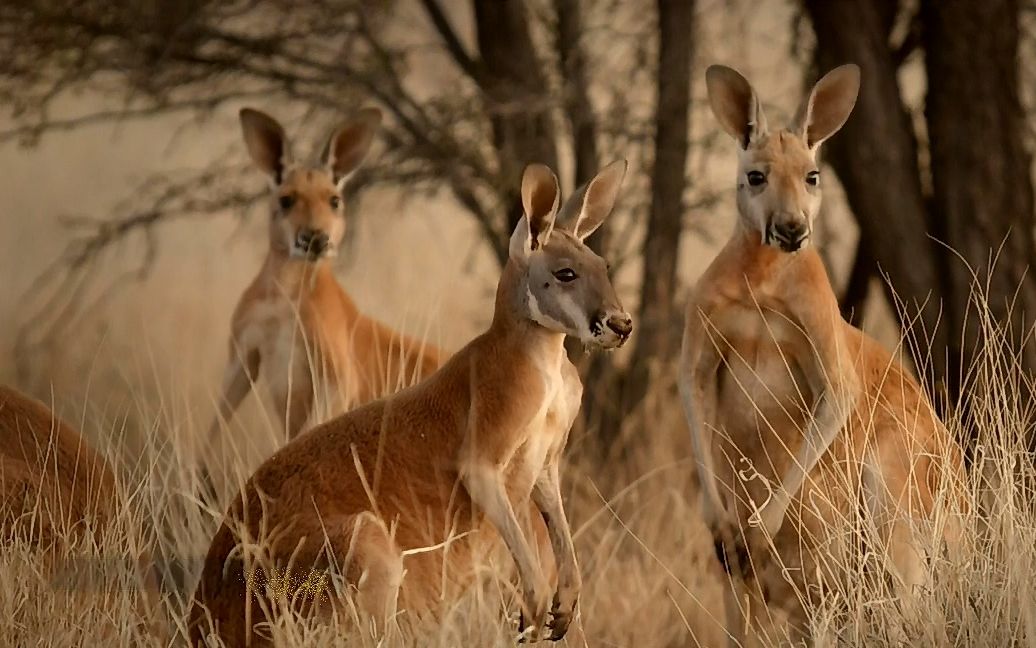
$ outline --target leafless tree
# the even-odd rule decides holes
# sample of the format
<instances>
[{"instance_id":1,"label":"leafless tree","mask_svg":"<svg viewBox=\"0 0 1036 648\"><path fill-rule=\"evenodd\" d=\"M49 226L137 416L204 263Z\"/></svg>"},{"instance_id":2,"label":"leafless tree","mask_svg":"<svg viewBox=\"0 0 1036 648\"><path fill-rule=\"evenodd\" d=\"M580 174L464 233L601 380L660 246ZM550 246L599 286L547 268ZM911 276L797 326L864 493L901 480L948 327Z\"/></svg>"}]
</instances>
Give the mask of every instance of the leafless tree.
<instances>
[{"instance_id":1,"label":"leafless tree","mask_svg":"<svg viewBox=\"0 0 1036 648\"><path fill-rule=\"evenodd\" d=\"M670 366L666 361L679 346L680 316L674 296L679 290L676 271L685 209L684 195L688 186L687 169L691 99L691 72L694 50L691 36L695 33L695 1L677 2L657 0L657 16L659 40L657 58L658 76L650 206L642 254L643 282L637 324L639 329L634 357L628 368L620 375L615 376L605 392L590 402L601 402L599 426L603 438L613 440L619 436L622 419L643 401L654 376Z\"/></svg>"},{"instance_id":2,"label":"leafless tree","mask_svg":"<svg viewBox=\"0 0 1036 648\"><path fill-rule=\"evenodd\" d=\"M816 64L822 70L850 60L862 65L863 81L859 103L842 134L829 144L827 156L842 182L861 232L861 241L843 311L857 310L868 278L881 272L889 302L902 304L901 324L913 326L918 342L912 352L917 365L944 390L949 402L967 406L968 371L979 344L972 297L979 286L995 319L1012 338L1009 347L1030 375L1036 367L1036 348L1027 343L1036 310L1036 279L1028 269L1033 259L1036 222L1026 112L1020 100L1020 26L1024 16L1017 0L924 0L914 3L891 0L805 0L816 35ZM905 104L897 78L901 67L922 52L927 88L923 113L912 113Z\"/></svg>"},{"instance_id":3,"label":"leafless tree","mask_svg":"<svg viewBox=\"0 0 1036 648\"><path fill-rule=\"evenodd\" d=\"M518 182L523 165L535 160L562 167L574 161L569 187L586 181L600 165L619 156L631 159L619 231L602 231L591 243L611 258L641 265L638 333L629 364L617 372L609 355L588 363L588 414L607 443L618 437L621 420L638 405L675 350L680 294L675 275L680 239L690 212L715 198L687 179L696 1L636 0L388 0L377 4L358 0L148 0L10 0L0 5L0 103L14 120L0 140L30 145L51 133L90 124L173 115L199 120L231 104L253 101L290 103L323 123L364 103L377 102L388 114L383 153L356 183L360 188L387 184L410 192L445 191L473 218L498 261L506 259L508 234L519 215ZM839 176L862 236L842 302L845 315L859 318L874 276L920 343L911 351L919 369L955 403L967 392L967 368L978 343L968 307L976 277L984 280L993 314L1018 338L1028 335L1036 305L1036 284L1027 267L1034 252L1034 205L1029 148L1032 133L1023 99L1036 85L1019 64L1022 49L1032 46L1035 9L1023 0L801 0L816 40L810 75L851 60L864 70L860 102L842 134L827 146L826 157ZM258 200L239 157L223 156L199 172L150 178L112 217L69 217L77 237L34 286L39 307L22 340L27 347L61 336L63 324L88 308L98 260L125 241L141 239L139 269L127 279L145 274L160 245L162 223L248 206ZM910 64L922 66L928 88L923 112L906 104L898 76ZM82 89L106 98L104 110L75 115L59 109L63 99ZM1023 367L1036 368L1032 345L1022 351ZM420 85L428 68L437 74L433 90Z\"/></svg>"},{"instance_id":4,"label":"leafless tree","mask_svg":"<svg viewBox=\"0 0 1036 648\"><path fill-rule=\"evenodd\" d=\"M200 119L228 104L251 100L292 102L321 119L374 101L388 112L384 155L355 183L360 187L390 185L411 191L446 190L475 221L499 262L506 260L508 235L521 214L518 187L522 167L535 160L557 167L562 158L575 160L572 184L580 184L614 157L631 157L633 173L624 192L631 230L596 234L592 244L620 261L644 258L647 279L640 314L647 329L638 338L624 407L635 405L645 390L648 366L669 348L664 327L676 311L675 268L685 193L694 2L543 0L394 0L380 4L354 0L186 0L10 0L0 11L0 80L0 102L9 109L17 127L0 134L0 142L16 139L27 146L48 134L89 124L176 114ZM130 204L110 218L76 218L77 238L33 288L45 296L23 342L27 347L61 335L61 326L88 305L82 300L97 260L119 243L140 236L146 241L138 274L146 273L161 238L157 233L161 223L254 204L259 195L243 189L243 164L220 158L213 167L182 177L154 177ZM67 117L55 109L60 99L80 90L107 95L109 109ZM590 366L591 389L613 391L622 388L607 359ZM415 71L432 58L440 86L429 94ZM602 70L588 63L618 49L625 55ZM658 97L657 113L643 108L634 97Z\"/></svg>"}]
</instances>

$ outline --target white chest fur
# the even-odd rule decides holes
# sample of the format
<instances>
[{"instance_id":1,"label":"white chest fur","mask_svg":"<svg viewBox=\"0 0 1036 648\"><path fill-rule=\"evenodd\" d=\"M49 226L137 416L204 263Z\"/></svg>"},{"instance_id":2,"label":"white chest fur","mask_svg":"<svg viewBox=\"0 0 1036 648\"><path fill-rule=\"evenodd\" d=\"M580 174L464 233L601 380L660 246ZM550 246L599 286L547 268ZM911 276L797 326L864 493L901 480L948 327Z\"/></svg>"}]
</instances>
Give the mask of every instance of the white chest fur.
<instances>
[{"instance_id":1,"label":"white chest fur","mask_svg":"<svg viewBox=\"0 0 1036 648\"><path fill-rule=\"evenodd\" d=\"M345 397L341 392L343 387L338 379L341 368L333 364L317 361L318 358L328 359L320 347L324 342L317 339L316 332L307 330L298 316L294 305L282 296L258 301L251 305L243 321L243 326L238 342L250 348L258 348L261 357L260 372L267 385L275 407L282 408L291 395L301 391L312 394L314 411L323 418L344 410L340 405Z\"/></svg>"},{"instance_id":2,"label":"white chest fur","mask_svg":"<svg viewBox=\"0 0 1036 648\"><path fill-rule=\"evenodd\" d=\"M809 357L810 343L800 326L785 312L778 310L774 305L741 303L728 305L711 316L710 320L716 345L724 360L717 376L721 386L719 396L725 403L722 409L728 422L732 420L750 421L750 427L755 428L759 417L768 418L786 410L808 409L812 400L808 386L803 379L800 363L804 357Z\"/></svg>"},{"instance_id":3,"label":"white chest fur","mask_svg":"<svg viewBox=\"0 0 1036 648\"><path fill-rule=\"evenodd\" d=\"M538 363L541 378L544 384L544 396L539 409L526 427L523 442L517 450L510 467L512 490L521 497L526 496L550 459L562 451L579 405L582 392L582 386L575 369L562 353L557 359Z\"/></svg>"},{"instance_id":4,"label":"white chest fur","mask_svg":"<svg viewBox=\"0 0 1036 648\"><path fill-rule=\"evenodd\" d=\"M764 304L747 303L745 304L731 304L714 313L710 318L710 328L714 328L719 334L719 339L729 343L741 340L750 340L777 345L798 340L803 336L799 327L780 311Z\"/></svg>"}]
</instances>

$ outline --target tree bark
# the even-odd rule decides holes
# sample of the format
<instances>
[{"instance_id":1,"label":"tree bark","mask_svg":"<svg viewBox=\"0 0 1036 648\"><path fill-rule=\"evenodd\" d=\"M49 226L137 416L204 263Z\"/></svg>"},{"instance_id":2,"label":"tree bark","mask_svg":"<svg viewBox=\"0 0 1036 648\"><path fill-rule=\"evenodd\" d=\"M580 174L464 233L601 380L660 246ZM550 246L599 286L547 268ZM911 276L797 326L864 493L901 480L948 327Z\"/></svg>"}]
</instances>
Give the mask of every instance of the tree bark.
<instances>
[{"instance_id":1,"label":"tree bark","mask_svg":"<svg viewBox=\"0 0 1036 648\"><path fill-rule=\"evenodd\" d=\"M546 79L534 50L529 25L529 16L523 0L474 0L474 13L478 43L484 75L482 86L492 127L492 136L497 155L504 207L507 211L507 238L521 217L520 180L525 166L536 161L557 170L557 154ZM500 260L506 262L509 241L496 241L494 247Z\"/></svg>"},{"instance_id":2,"label":"tree bark","mask_svg":"<svg viewBox=\"0 0 1036 648\"><path fill-rule=\"evenodd\" d=\"M677 271L684 204L689 137L690 94L696 1L657 0L659 41L657 83L657 99L651 203L643 249L643 279L640 304L636 321L636 340L630 365L620 382L617 402L613 399L610 407L602 412L600 434L606 448L618 438L623 418L642 402L652 381L652 370L672 358L679 332L672 326L676 318Z\"/></svg>"},{"instance_id":3,"label":"tree bark","mask_svg":"<svg viewBox=\"0 0 1036 648\"><path fill-rule=\"evenodd\" d=\"M589 181L601 167L597 142L597 124L589 92L590 77L582 42L585 29L581 0L554 0L557 19L556 36L556 49L564 82L563 93L565 112L570 124L575 166L574 185L578 187ZM566 345L570 357L585 378L584 390L587 395L583 421L593 420L599 422L595 414L598 402L610 403L614 400L616 387L614 367L611 354L583 355L582 344L570 338ZM607 219L585 243L595 251L607 259L610 242L610 223Z\"/></svg>"},{"instance_id":4,"label":"tree bark","mask_svg":"<svg viewBox=\"0 0 1036 648\"><path fill-rule=\"evenodd\" d=\"M859 326L864 319L866 302L869 291L870 281L876 274L876 265L865 240L861 238L857 246L856 254L845 290L839 299L839 308L843 318L847 321Z\"/></svg>"},{"instance_id":5,"label":"tree bark","mask_svg":"<svg viewBox=\"0 0 1036 648\"><path fill-rule=\"evenodd\" d=\"M563 91L565 111L571 125L575 162L575 186L580 186L592 178L601 165L597 143L597 125L589 94L589 78L584 51L581 43L584 27L580 0L556 0L555 6L557 18L557 47L564 83ZM606 221L588 240L587 244L598 253L607 253L609 225Z\"/></svg>"},{"instance_id":6,"label":"tree bark","mask_svg":"<svg viewBox=\"0 0 1036 648\"><path fill-rule=\"evenodd\" d=\"M1034 200L1031 172L1032 159L1026 148L1026 116L1019 97L1019 3L1015 0L925 0L922 4L922 38L928 82L926 117L929 130L934 197L933 213L944 241L964 259L947 252L945 266L948 283L947 315L951 328L949 357L964 364L950 372L948 388L952 399L963 396L960 374L970 368L980 343L977 317L968 313L974 272L983 288L994 321L1010 328L1014 350L1036 314L1036 281L1028 270L1034 255ZM1036 364L1031 344L1022 356L1023 366L1030 375Z\"/></svg>"},{"instance_id":7,"label":"tree bark","mask_svg":"<svg viewBox=\"0 0 1036 648\"><path fill-rule=\"evenodd\" d=\"M943 252L930 237L929 215L919 172L917 142L909 114L902 104L897 78L898 67L887 40L895 3L870 0L808 0L804 1L817 37L816 63L821 72L851 61L861 66L862 80L858 102L843 129L824 145L823 155L835 170L846 191L848 202L875 262L888 281L883 281L884 292L895 309L900 304L908 310L900 316L901 323L911 321L918 310L923 331L913 331L919 343L913 353L917 368L940 381L948 374L944 350L948 339L947 327L940 323L940 306L945 295L938 260Z\"/></svg>"}]
</instances>

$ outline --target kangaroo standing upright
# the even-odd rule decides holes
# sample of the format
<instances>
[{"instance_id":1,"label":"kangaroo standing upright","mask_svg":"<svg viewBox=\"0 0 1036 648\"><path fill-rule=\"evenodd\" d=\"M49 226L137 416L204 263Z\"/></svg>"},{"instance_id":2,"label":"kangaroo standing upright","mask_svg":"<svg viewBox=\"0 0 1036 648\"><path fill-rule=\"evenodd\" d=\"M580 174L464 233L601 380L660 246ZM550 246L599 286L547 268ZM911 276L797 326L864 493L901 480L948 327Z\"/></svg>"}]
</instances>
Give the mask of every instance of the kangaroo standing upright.
<instances>
[{"instance_id":1,"label":"kangaroo standing upright","mask_svg":"<svg viewBox=\"0 0 1036 648\"><path fill-rule=\"evenodd\" d=\"M727 606L732 645L740 645L745 622L740 604L746 591L786 610L801 633L808 635L802 597L824 563L820 554L833 558L824 532L841 519L851 519L861 500L883 539L892 571L905 592L925 580L924 556L912 537L917 522L931 516L939 484L961 477L961 453L914 379L880 344L843 320L820 255L809 245L820 200L818 147L844 124L856 101L860 77L855 64L833 69L814 86L791 128L770 131L758 97L747 80L731 68L711 66L706 77L711 107L721 125L738 144L737 199L739 218L734 234L698 282L688 303L679 378L701 484L703 513L731 582Z\"/></svg>"},{"instance_id":2,"label":"kangaroo standing upright","mask_svg":"<svg viewBox=\"0 0 1036 648\"><path fill-rule=\"evenodd\" d=\"M273 400L289 438L296 436L310 417L316 396L330 392L337 413L414 383L435 370L440 362L438 349L401 334L362 314L334 277L329 259L335 257L346 230L346 217L342 195L347 180L366 156L382 117L377 109L367 108L332 133L319 166L295 163L284 130L273 118L247 107L239 113L244 139L253 161L270 179L269 251L258 276L244 292L233 314L229 363L225 372L218 417L209 431L210 443L247 394L262 370L270 386Z\"/></svg>"},{"instance_id":3,"label":"kangaroo standing upright","mask_svg":"<svg viewBox=\"0 0 1036 648\"><path fill-rule=\"evenodd\" d=\"M548 627L554 640L564 636L575 611L581 581L560 490L560 459L580 404L583 385L562 344L567 334L596 347L619 347L631 333L632 321L618 301L604 261L583 243L611 211L626 169L623 162L606 167L558 213L559 191L556 177L545 165L531 165L525 172L522 185L524 215L511 236L508 261L499 280L493 323L425 382L359 408L307 432L266 461L249 480L211 544L194 598L190 622L192 644L198 644L211 627L226 641L238 646L253 634L269 599L245 584L277 573L304 574L336 564L355 591L359 607L381 625L392 619L398 606L419 613L465 589L488 551L502 539L516 563L522 587L522 610L532 639ZM557 568L557 588L553 598L524 513L534 504L545 521ZM250 550L260 552L266 560L248 560Z\"/></svg>"}]
</instances>

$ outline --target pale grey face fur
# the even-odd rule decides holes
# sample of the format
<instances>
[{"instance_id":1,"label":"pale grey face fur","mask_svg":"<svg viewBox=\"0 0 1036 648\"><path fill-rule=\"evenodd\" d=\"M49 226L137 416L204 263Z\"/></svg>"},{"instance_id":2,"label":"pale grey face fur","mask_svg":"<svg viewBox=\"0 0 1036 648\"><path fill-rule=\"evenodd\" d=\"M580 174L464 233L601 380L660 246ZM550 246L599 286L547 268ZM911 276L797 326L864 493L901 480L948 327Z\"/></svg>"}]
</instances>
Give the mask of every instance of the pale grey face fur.
<instances>
[{"instance_id":1,"label":"pale grey face fur","mask_svg":"<svg viewBox=\"0 0 1036 648\"><path fill-rule=\"evenodd\" d=\"M584 344L614 349L625 343L632 331L632 318L622 307L610 279L606 262L582 242L604 221L614 205L625 170L623 162L610 164L571 198L559 215L557 180L553 173L542 165L531 165L523 179L523 200L526 214L511 237L511 256L523 269L524 315L541 326L580 339Z\"/></svg>"},{"instance_id":2,"label":"pale grey face fur","mask_svg":"<svg viewBox=\"0 0 1036 648\"><path fill-rule=\"evenodd\" d=\"M819 172L815 157L815 150L808 149L802 138L790 131L782 130L763 135L753 140L748 149L739 152L738 186L737 201L740 215L748 228L761 232L763 243L792 253L807 245L811 237L813 225L820 203Z\"/></svg>"},{"instance_id":3,"label":"pale grey face fur","mask_svg":"<svg viewBox=\"0 0 1036 648\"><path fill-rule=\"evenodd\" d=\"M577 338L586 343L608 348L620 347L627 339L632 329L632 319L622 308L610 279L606 262L572 234L556 227L544 247L529 257L527 279L527 300L530 318L544 326Z\"/></svg>"}]
</instances>

